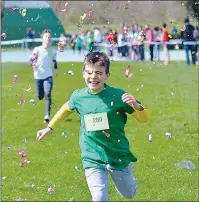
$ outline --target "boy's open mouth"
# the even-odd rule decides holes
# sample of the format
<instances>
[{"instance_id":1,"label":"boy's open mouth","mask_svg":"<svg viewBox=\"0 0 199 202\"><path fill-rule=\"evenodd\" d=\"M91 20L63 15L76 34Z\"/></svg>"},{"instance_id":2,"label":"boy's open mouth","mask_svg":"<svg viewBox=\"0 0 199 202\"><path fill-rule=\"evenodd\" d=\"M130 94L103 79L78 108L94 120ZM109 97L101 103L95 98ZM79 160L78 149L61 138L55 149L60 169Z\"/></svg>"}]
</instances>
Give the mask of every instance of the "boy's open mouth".
<instances>
[{"instance_id":1,"label":"boy's open mouth","mask_svg":"<svg viewBox=\"0 0 199 202\"><path fill-rule=\"evenodd\" d=\"M96 85L100 82L94 81L89 81L89 84L93 84Z\"/></svg>"}]
</instances>

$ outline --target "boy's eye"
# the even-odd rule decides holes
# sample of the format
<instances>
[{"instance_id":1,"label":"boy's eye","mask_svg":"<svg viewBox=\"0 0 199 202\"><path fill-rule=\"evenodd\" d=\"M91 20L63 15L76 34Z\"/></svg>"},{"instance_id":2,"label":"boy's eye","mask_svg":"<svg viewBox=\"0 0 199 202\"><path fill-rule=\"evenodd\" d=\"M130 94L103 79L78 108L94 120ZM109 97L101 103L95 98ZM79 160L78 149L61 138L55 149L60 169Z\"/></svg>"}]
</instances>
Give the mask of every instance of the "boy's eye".
<instances>
[{"instance_id":1,"label":"boy's eye","mask_svg":"<svg viewBox=\"0 0 199 202\"><path fill-rule=\"evenodd\" d=\"M104 72L96 71L97 72L89 71L85 70L86 73L90 75L92 75L94 73L97 75L102 75L103 73Z\"/></svg>"}]
</instances>

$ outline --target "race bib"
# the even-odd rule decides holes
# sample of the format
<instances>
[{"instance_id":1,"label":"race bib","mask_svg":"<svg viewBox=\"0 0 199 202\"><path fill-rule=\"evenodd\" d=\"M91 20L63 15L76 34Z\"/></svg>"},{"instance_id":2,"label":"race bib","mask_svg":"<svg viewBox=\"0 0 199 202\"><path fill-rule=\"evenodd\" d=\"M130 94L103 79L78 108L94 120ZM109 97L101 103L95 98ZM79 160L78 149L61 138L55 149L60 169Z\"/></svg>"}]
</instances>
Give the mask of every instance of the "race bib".
<instances>
[{"instance_id":1,"label":"race bib","mask_svg":"<svg viewBox=\"0 0 199 202\"><path fill-rule=\"evenodd\" d=\"M109 129L109 126L107 114L106 112L102 113L90 114L84 115L84 117L86 129L88 131L96 131Z\"/></svg>"}]
</instances>

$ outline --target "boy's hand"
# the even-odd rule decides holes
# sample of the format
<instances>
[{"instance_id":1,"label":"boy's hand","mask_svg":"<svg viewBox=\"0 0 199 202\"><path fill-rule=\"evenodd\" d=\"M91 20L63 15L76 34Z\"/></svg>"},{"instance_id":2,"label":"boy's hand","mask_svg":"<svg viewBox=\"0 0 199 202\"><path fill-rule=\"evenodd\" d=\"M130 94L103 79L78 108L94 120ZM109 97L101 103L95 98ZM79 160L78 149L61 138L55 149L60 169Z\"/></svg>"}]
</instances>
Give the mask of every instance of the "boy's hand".
<instances>
[{"instance_id":1,"label":"boy's hand","mask_svg":"<svg viewBox=\"0 0 199 202\"><path fill-rule=\"evenodd\" d=\"M40 140L45 136L51 133L51 129L48 127L44 129L38 131L37 134L36 139L39 140Z\"/></svg>"},{"instance_id":2,"label":"boy's hand","mask_svg":"<svg viewBox=\"0 0 199 202\"><path fill-rule=\"evenodd\" d=\"M136 99L133 95L126 93L122 95L122 101L126 103L130 106L134 108L136 110L142 111L143 109L143 107L137 103Z\"/></svg>"}]
</instances>

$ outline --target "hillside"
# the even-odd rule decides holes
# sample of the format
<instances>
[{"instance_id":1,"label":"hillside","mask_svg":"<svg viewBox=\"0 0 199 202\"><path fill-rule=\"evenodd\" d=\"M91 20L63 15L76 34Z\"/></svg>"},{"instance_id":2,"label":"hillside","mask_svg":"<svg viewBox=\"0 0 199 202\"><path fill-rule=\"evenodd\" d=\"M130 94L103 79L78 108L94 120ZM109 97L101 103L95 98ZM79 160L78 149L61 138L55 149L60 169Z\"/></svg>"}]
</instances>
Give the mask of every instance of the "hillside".
<instances>
[{"instance_id":1,"label":"hillside","mask_svg":"<svg viewBox=\"0 0 199 202\"><path fill-rule=\"evenodd\" d=\"M183 4L179 1L68 1L67 10L64 12L56 12L59 17L64 25L65 26L69 26L69 25L78 23L80 16L85 13L87 14L89 10L93 11L93 17L86 17L84 23L93 24L103 24L107 23L114 24L118 24L124 22L127 24L137 23L141 24L150 23L153 25L162 25L163 21L168 23L173 20L177 22L182 23L184 18L187 14L187 11ZM65 2L57 1L48 1L54 10L56 9L56 6L63 9Z\"/></svg>"}]
</instances>

